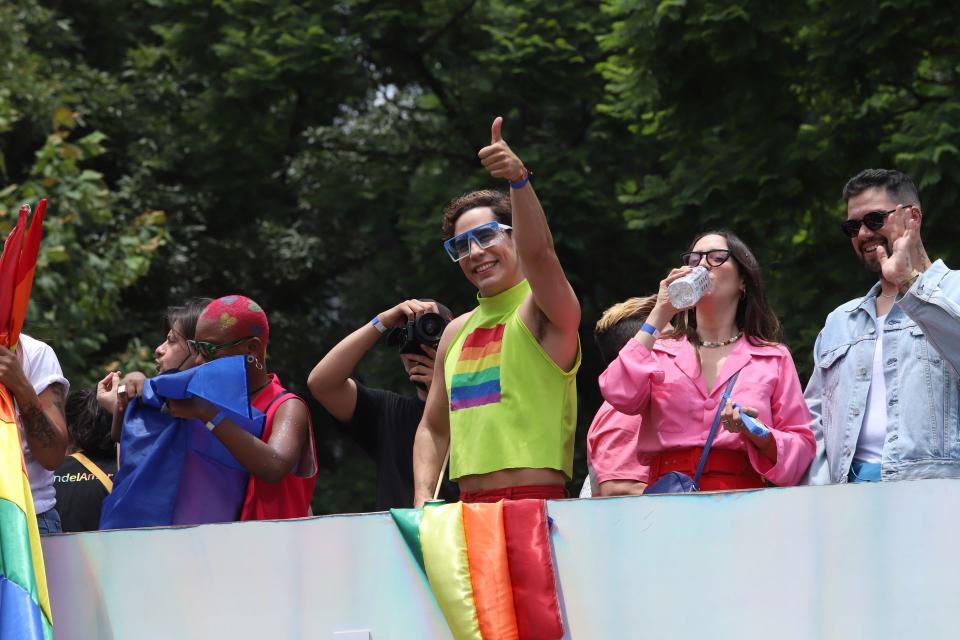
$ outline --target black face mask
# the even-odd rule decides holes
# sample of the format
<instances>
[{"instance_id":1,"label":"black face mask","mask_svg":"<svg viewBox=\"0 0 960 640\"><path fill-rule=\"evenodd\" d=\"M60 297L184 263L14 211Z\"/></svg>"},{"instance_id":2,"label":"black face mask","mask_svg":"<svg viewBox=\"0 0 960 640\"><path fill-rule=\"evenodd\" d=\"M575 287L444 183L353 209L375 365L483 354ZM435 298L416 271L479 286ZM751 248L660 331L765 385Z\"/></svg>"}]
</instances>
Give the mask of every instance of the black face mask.
<instances>
[{"instance_id":1,"label":"black face mask","mask_svg":"<svg viewBox=\"0 0 960 640\"><path fill-rule=\"evenodd\" d=\"M193 355L188 347L188 352L186 356L174 367L163 373L172 373L179 372L182 366L186 361L188 359Z\"/></svg>"}]
</instances>

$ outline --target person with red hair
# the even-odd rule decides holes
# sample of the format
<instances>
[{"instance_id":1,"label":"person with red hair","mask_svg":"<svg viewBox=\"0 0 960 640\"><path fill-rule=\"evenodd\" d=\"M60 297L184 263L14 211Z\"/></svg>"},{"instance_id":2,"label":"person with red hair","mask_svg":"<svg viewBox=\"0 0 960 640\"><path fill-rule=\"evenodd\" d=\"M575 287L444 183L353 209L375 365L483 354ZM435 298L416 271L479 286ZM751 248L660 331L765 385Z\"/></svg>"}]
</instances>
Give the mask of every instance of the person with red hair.
<instances>
[{"instance_id":1,"label":"person with red hair","mask_svg":"<svg viewBox=\"0 0 960 640\"><path fill-rule=\"evenodd\" d=\"M240 520L280 519L308 516L317 474L317 463L309 410L303 400L283 387L277 375L266 370L266 351L269 339L269 325L263 309L249 297L230 295L213 300L197 320L196 339L189 341L199 365L225 356L240 355L245 357L251 405L265 414L266 420L261 438L256 437L221 414L214 405L200 398L166 401L171 414L180 418L201 420L251 474Z\"/></svg>"}]
</instances>

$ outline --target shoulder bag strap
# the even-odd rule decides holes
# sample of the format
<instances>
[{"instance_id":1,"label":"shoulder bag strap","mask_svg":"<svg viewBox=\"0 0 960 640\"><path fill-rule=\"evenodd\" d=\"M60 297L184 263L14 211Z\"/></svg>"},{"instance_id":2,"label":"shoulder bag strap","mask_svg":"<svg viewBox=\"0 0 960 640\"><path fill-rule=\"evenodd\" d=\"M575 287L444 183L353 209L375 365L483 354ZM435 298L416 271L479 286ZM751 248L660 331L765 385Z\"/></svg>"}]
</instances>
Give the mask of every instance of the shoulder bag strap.
<instances>
[{"instance_id":1,"label":"shoulder bag strap","mask_svg":"<svg viewBox=\"0 0 960 640\"><path fill-rule=\"evenodd\" d=\"M722 411L728 400L735 382L739 374L738 370L731 378L726 387L718 404L717 410L708 435L693 481L696 490L699 490L699 481L705 466L710 451L717 432Z\"/></svg>"},{"instance_id":2,"label":"shoulder bag strap","mask_svg":"<svg viewBox=\"0 0 960 640\"><path fill-rule=\"evenodd\" d=\"M69 455L75 459L99 480L102 485L104 486L108 493L111 493L113 488L113 482L104 471L84 454L80 452L76 452Z\"/></svg>"}]
</instances>

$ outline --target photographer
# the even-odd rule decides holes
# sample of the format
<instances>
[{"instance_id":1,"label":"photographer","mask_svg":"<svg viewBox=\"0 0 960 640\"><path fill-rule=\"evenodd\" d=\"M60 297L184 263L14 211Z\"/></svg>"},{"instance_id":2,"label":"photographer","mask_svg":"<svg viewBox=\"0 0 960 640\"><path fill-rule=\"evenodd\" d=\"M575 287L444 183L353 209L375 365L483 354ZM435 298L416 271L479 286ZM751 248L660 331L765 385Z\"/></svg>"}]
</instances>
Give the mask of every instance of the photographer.
<instances>
[{"instance_id":1,"label":"photographer","mask_svg":"<svg viewBox=\"0 0 960 640\"><path fill-rule=\"evenodd\" d=\"M452 317L448 308L433 301L413 299L403 302L375 316L373 320L343 339L315 366L307 381L312 394L336 420L350 427L352 436L375 462L377 472L376 489L376 508L381 511L394 507L410 507L413 503L413 479L412 456L415 433L423 413L428 390L433 380L434 361L440 336ZM416 394L404 395L381 389L373 389L357 382L351 377L360 361L385 333L388 345L399 347L401 361L410 380L416 387ZM455 485L445 479L439 496L452 502L457 500L459 494Z\"/></svg>"}]
</instances>

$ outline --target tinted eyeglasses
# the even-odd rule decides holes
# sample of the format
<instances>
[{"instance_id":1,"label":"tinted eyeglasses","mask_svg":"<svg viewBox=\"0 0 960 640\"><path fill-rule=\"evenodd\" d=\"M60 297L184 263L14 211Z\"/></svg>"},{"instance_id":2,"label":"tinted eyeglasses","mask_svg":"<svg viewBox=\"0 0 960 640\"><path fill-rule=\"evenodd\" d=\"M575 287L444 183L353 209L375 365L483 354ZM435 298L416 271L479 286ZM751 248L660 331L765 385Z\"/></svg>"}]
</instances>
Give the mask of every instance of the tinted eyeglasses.
<instances>
[{"instance_id":1,"label":"tinted eyeglasses","mask_svg":"<svg viewBox=\"0 0 960 640\"><path fill-rule=\"evenodd\" d=\"M207 360L213 359L218 351L236 346L244 342L253 338L255 336L247 336L228 343L217 344L209 342L193 340L187 340L188 346L195 352L201 355Z\"/></svg>"},{"instance_id":2,"label":"tinted eyeglasses","mask_svg":"<svg viewBox=\"0 0 960 640\"><path fill-rule=\"evenodd\" d=\"M898 205L894 209L887 211L874 211L866 213L861 219L844 221L840 226L845 235L850 238L854 238L858 235L861 225L865 225L870 231L876 231L884 226L886 218L900 208L907 205Z\"/></svg>"},{"instance_id":3,"label":"tinted eyeglasses","mask_svg":"<svg viewBox=\"0 0 960 640\"><path fill-rule=\"evenodd\" d=\"M507 230L511 230L512 226L501 224L495 220L469 230L444 241L443 247L454 262L458 262L470 254L470 241L475 242L481 249L485 249L502 240Z\"/></svg>"},{"instance_id":4,"label":"tinted eyeglasses","mask_svg":"<svg viewBox=\"0 0 960 640\"><path fill-rule=\"evenodd\" d=\"M710 267L717 267L728 261L731 252L727 249L717 249L706 251L689 251L681 254L681 266L698 267L705 256L707 263Z\"/></svg>"}]
</instances>

